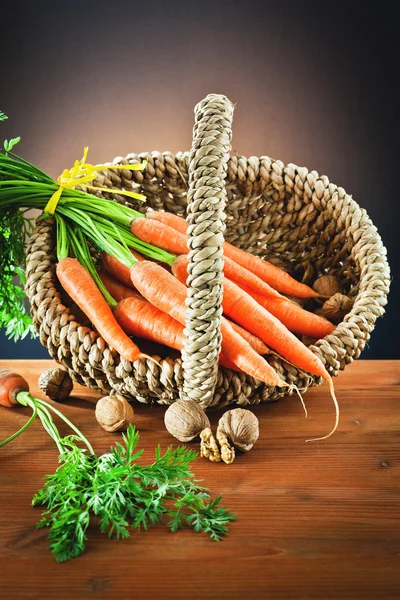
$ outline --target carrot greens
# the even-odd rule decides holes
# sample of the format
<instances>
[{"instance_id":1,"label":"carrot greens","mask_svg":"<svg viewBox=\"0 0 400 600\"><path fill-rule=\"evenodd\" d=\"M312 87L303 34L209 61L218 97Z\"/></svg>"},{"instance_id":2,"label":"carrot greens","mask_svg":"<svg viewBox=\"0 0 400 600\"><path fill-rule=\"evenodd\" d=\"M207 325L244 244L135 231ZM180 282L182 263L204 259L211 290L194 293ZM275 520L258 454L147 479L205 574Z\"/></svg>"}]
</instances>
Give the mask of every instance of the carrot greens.
<instances>
[{"instance_id":1,"label":"carrot greens","mask_svg":"<svg viewBox=\"0 0 400 600\"><path fill-rule=\"evenodd\" d=\"M25 295L22 287L25 283L24 263L25 259L25 240L32 230L33 222L24 215L19 208L9 207L0 211L0 328L4 328L7 337L16 340L24 337L28 334L34 335L32 320L26 310L25 303Z\"/></svg>"},{"instance_id":2,"label":"carrot greens","mask_svg":"<svg viewBox=\"0 0 400 600\"><path fill-rule=\"evenodd\" d=\"M130 233L129 224L136 219L142 219L144 215L128 206L105 198L99 198L81 189L62 187L65 171L57 182L45 173L13 152L13 148L19 141L19 137L4 141L4 148L0 150L0 328L4 328L6 335L16 341L29 334L36 335L31 318L27 312L23 287L25 283L25 275L24 271L26 239L30 236L34 227L34 220L26 215L28 209L46 210L50 199L60 191L56 212L75 226L85 228L85 235L100 248L107 246L109 251L116 251L119 258L123 255L131 266L133 262L127 244L144 255L171 264L173 257L165 252L141 241ZM82 158L67 174L79 173L73 184L86 186L91 179L86 174L88 167L96 175L95 168L85 164ZM127 194L138 198L137 194L131 191L115 190L119 194ZM124 168L143 168L143 165L125 165ZM0 122L8 118L0 111ZM123 168L112 165L108 168ZM139 200L144 198L139 195Z\"/></svg>"},{"instance_id":3,"label":"carrot greens","mask_svg":"<svg viewBox=\"0 0 400 600\"><path fill-rule=\"evenodd\" d=\"M198 532L208 533L213 540L218 541L227 533L227 525L237 517L220 505L221 497L212 500L207 489L199 486L190 468L190 464L197 456L195 452L182 447L174 449L169 446L163 455L159 445L155 451L155 460L151 465L143 466L137 462L143 454L143 450L137 450L140 435L131 424L123 437L123 444L116 444L109 452L98 457L89 455L75 444L72 438L62 440L65 448L60 457L60 465L55 473L46 477L44 487L33 497L33 504L46 507L38 527L50 527L49 539L52 551L57 561L62 562L80 555L84 550L87 530L92 516L97 518L101 532L118 539L124 539L130 537L130 528L146 530L149 526L157 524L165 514L169 519L168 527L174 532L186 525Z\"/></svg>"},{"instance_id":4,"label":"carrot greens","mask_svg":"<svg viewBox=\"0 0 400 600\"><path fill-rule=\"evenodd\" d=\"M59 466L54 473L46 477L44 485L35 495L32 502L34 506L42 506L44 511L37 527L49 527L50 548L58 562L62 562L80 555L85 549L86 532L92 517L108 537L129 538L129 528L144 529L159 522L165 514L169 519L168 525L173 533L186 524L198 532L205 532L218 542L227 531L227 525L236 517L220 505L221 496L212 501L207 490L199 486L190 468L190 464L198 454L181 446L175 449L168 447L163 455L159 445L156 449L154 462L146 467L138 463L143 451L137 449L139 434L131 424L123 437L123 444L118 443L105 454L97 457L90 443L79 429L60 411L52 404L30 395L28 382L18 374L0 368L0 406L11 408L20 405L31 408L33 414L21 429L0 443L0 448L11 442L25 431L38 417L43 427L55 443L59 454ZM52 413L58 417L73 431L73 435L62 437L52 417Z\"/></svg>"}]
</instances>

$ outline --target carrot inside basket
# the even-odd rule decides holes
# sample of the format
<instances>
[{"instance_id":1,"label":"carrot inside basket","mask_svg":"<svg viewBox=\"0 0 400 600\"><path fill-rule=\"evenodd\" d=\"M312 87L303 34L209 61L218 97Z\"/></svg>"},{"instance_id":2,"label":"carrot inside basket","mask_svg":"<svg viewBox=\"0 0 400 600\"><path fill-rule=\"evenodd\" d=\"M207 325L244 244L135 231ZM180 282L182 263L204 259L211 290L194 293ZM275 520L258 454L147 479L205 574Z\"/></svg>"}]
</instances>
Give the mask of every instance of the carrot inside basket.
<instances>
[{"instance_id":1,"label":"carrot inside basket","mask_svg":"<svg viewBox=\"0 0 400 600\"><path fill-rule=\"evenodd\" d=\"M334 404L336 414L334 427L328 435L317 439L324 439L332 435L338 426L339 416L339 408L334 389L332 378L326 370L321 360L292 333L272 314L261 305L247 292L225 277L222 304L224 314L238 323L244 328L259 337L266 345L274 350L282 358L297 367L314 375L323 377L327 381ZM176 259L172 267L174 275L182 282L186 282L188 263L187 257L184 255Z\"/></svg>"},{"instance_id":2,"label":"carrot inside basket","mask_svg":"<svg viewBox=\"0 0 400 600\"><path fill-rule=\"evenodd\" d=\"M301 298L317 298L321 296L308 286L297 281L281 269L262 259L238 248L225 241L224 246L224 255L262 280L275 290L283 294ZM137 236L166 250L178 254L184 254L188 252L186 231L187 227L186 221L180 217L159 211L147 212L147 217L145 221L135 221L132 225L132 230ZM163 227L151 226L145 223L150 220L154 220L160 223ZM174 236L172 229L176 232Z\"/></svg>"},{"instance_id":3,"label":"carrot inside basket","mask_svg":"<svg viewBox=\"0 0 400 600\"><path fill-rule=\"evenodd\" d=\"M131 277L135 287L149 302L184 325L186 321L186 300L187 292L185 286L181 283L171 274L157 264L144 261L133 264L131 271ZM248 374L272 386L286 386L272 367L251 347L249 343L236 332L226 320L221 319L222 348L223 354L239 368Z\"/></svg>"}]
</instances>

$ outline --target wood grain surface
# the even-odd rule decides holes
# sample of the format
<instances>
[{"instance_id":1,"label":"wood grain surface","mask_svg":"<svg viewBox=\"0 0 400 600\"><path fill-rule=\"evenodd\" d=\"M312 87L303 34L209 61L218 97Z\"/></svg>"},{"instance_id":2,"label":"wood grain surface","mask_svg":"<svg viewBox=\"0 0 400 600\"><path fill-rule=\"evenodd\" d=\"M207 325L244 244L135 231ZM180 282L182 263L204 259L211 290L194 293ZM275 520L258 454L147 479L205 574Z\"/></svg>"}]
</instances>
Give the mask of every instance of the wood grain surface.
<instances>
[{"instance_id":1,"label":"wood grain surface","mask_svg":"<svg viewBox=\"0 0 400 600\"><path fill-rule=\"evenodd\" d=\"M173 534L160 525L146 532L134 532L129 540L111 541L90 527L85 555L64 564L57 564L48 550L46 531L34 529L40 510L31 507L31 498L42 483L43 476L57 468L57 451L37 421L24 435L0 450L1 507L0 514L0 597L5 599L37 600L98 599L111 600L169 598L176 600L205 599L393 599L400 598L400 361L358 361L341 373L335 382L341 409L340 428L332 438L321 442L305 443L305 439L325 434L333 425L334 413L326 384L305 394L310 417L305 420L299 400L294 396L253 408L260 421L260 439L250 453L239 455L233 465L213 464L199 457L193 465L194 472L215 495L222 492L225 505L238 515L238 520L230 526L230 534L223 542L214 543L206 535L185 531ZM58 405L89 438L98 453L105 452L120 435L104 433L94 418L95 393L76 385L72 398ZM144 461L152 462L154 448L159 442L164 447L174 442L163 426L164 407L136 405L136 420L145 452ZM42 397L37 386L39 372L52 365L52 361L0 361L0 365L21 373L30 382L32 394ZM29 412L24 408L13 410L0 407L0 439L4 439L23 424ZM216 410L209 415L214 426L222 413ZM66 428L57 420L60 430L66 433Z\"/></svg>"}]
</instances>

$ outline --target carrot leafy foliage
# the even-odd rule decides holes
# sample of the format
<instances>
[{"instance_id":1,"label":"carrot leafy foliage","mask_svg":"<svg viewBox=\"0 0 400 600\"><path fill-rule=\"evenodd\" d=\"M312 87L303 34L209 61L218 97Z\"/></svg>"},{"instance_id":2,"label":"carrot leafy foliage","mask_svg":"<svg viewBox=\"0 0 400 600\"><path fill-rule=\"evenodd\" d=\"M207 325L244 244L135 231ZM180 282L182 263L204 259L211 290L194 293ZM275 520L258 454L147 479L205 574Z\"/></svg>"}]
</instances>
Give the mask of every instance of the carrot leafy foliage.
<instances>
[{"instance_id":1,"label":"carrot leafy foliage","mask_svg":"<svg viewBox=\"0 0 400 600\"><path fill-rule=\"evenodd\" d=\"M25 337L29 332L34 336L34 331L31 318L26 309L24 292L22 287L25 283L24 265L25 261L25 240L32 230L33 225L30 219L26 219L19 209L9 208L0 211L0 328L5 328L6 336L15 340Z\"/></svg>"},{"instance_id":2,"label":"carrot leafy foliage","mask_svg":"<svg viewBox=\"0 0 400 600\"><path fill-rule=\"evenodd\" d=\"M24 265L25 261L25 241L33 227L32 219L27 218L18 207L11 206L0 209L0 328L4 328L7 337L16 340L23 338L28 334L35 335L31 318L26 310L25 295L22 288L25 283ZM19 137L4 141L4 150L0 150L0 154L5 157L20 140ZM7 119L6 115L0 111L0 121ZM3 178L2 170L0 168L0 185Z\"/></svg>"},{"instance_id":3,"label":"carrot leafy foliage","mask_svg":"<svg viewBox=\"0 0 400 600\"><path fill-rule=\"evenodd\" d=\"M51 549L57 561L62 562L80 555L84 550L87 530L92 517L96 517L101 532L118 539L129 538L129 528L144 529L159 522L164 515L169 519L168 526L174 532L186 525L198 532L206 532L214 541L219 541L227 532L227 525L237 517L220 505L221 496L212 501L207 489L199 486L190 468L190 464L196 457L196 453L183 447L176 448L168 447L163 455L159 446L155 450L155 460L151 465L143 466L137 462L141 457L144 450L137 450L140 435L131 424L123 438L123 444L117 444L109 452L98 457L88 454L74 443L73 438L63 438L62 443L65 450L60 457L60 465L55 473L46 477L44 487L34 496L33 504L47 507L37 527L50 527L49 538Z\"/></svg>"}]
</instances>

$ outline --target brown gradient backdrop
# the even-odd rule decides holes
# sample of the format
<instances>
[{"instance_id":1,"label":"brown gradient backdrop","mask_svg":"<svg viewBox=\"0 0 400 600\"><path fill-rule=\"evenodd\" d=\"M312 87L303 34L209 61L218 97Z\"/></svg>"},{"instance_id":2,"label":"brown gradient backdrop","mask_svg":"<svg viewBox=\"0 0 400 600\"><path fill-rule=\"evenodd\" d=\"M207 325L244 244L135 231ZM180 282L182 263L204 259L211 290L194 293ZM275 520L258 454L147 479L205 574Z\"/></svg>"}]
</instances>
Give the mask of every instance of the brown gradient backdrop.
<instances>
[{"instance_id":1,"label":"brown gradient backdrop","mask_svg":"<svg viewBox=\"0 0 400 600\"><path fill-rule=\"evenodd\" d=\"M400 246L395 229L399 214L394 180L396 100L392 89L396 71L394 3L379 2L379 14L360 3L223 1L181 2L81 1L71 0L67 2L7 3L1 17L0 54L1 67L0 108L11 118L1 128L3 137L21 134L20 153L55 177L80 157L84 146L89 145L89 160L96 164L130 152L158 150L182 151L190 148L194 105L210 92L225 93L235 104L233 150L247 156L265 154L319 171L344 188L370 213L388 247L390 262L394 268ZM387 315L381 320L363 357L380 358L399 357L395 281ZM15 345L0 338L0 357L47 356L37 341L25 341Z\"/></svg>"}]
</instances>

